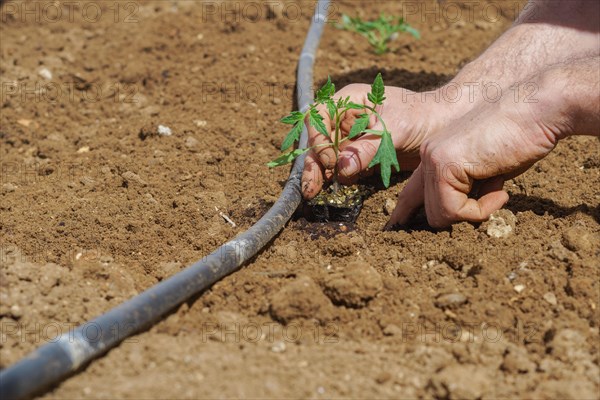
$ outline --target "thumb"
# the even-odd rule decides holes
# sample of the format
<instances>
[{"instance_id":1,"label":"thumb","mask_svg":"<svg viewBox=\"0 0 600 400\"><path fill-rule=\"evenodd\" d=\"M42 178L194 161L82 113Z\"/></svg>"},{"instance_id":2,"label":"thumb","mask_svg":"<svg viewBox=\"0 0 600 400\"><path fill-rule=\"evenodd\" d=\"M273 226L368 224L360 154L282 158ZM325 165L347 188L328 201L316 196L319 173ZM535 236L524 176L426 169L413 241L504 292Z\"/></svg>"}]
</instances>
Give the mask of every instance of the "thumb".
<instances>
[{"instance_id":1,"label":"thumb","mask_svg":"<svg viewBox=\"0 0 600 400\"><path fill-rule=\"evenodd\" d=\"M367 135L345 146L339 155L338 166L340 174L344 177L349 178L366 169L376 154L381 139L377 136L373 135Z\"/></svg>"}]
</instances>

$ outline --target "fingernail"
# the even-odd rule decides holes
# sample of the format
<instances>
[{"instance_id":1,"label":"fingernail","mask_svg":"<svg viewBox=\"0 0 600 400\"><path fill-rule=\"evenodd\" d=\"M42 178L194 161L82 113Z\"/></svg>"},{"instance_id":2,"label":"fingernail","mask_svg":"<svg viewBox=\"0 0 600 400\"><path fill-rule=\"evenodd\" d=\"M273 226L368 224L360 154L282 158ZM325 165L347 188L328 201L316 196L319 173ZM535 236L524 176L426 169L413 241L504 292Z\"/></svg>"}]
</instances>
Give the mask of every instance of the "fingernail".
<instances>
[{"instance_id":1,"label":"fingernail","mask_svg":"<svg viewBox=\"0 0 600 400\"><path fill-rule=\"evenodd\" d=\"M349 157L341 159L341 164L346 164L340 171L341 174L346 177L350 177L354 175L359 172L359 167L354 157Z\"/></svg>"},{"instance_id":2,"label":"fingernail","mask_svg":"<svg viewBox=\"0 0 600 400\"><path fill-rule=\"evenodd\" d=\"M303 194L308 195L309 193L308 194L309 181L306 181L302 182L302 190Z\"/></svg>"},{"instance_id":3,"label":"fingernail","mask_svg":"<svg viewBox=\"0 0 600 400\"><path fill-rule=\"evenodd\" d=\"M332 159L328 153L324 151L323 151L319 154L319 158L322 164L325 168L332 169L335 165L335 161L332 161Z\"/></svg>"}]
</instances>

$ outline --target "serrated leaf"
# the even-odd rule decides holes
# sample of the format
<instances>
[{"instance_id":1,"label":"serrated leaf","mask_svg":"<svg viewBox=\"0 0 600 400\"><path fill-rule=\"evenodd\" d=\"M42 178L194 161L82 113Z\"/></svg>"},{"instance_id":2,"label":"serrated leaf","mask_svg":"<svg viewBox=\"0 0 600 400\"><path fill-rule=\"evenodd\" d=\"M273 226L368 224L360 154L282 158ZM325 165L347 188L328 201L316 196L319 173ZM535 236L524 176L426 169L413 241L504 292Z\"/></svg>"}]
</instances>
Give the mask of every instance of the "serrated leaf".
<instances>
[{"instance_id":1,"label":"serrated leaf","mask_svg":"<svg viewBox=\"0 0 600 400\"><path fill-rule=\"evenodd\" d=\"M350 102L344 106L349 109L363 110L365 107L366 106L357 103Z\"/></svg>"},{"instance_id":2,"label":"serrated leaf","mask_svg":"<svg viewBox=\"0 0 600 400\"><path fill-rule=\"evenodd\" d=\"M300 120L295 124L286 136L281 146L281 151L285 150L294 144L295 141L299 140L302 131L303 125L303 120Z\"/></svg>"},{"instance_id":3,"label":"serrated leaf","mask_svg":"<svg viewBox=\"0 0 600 400\"><path fill-rule=\"evenodd\" d=\"M311 149L309 147L304 149L297 149L287 153L281 155L275 159L267 163L267 166L271 168L287 164L291 162L304 153Z\"/></svg>"},{"instance_id":4,"label":"serrated leaf","mask_svg":"<svg viewBox=\"0 0 600 400\"><path fill-rule=\"evenodd\" d=\"M393 165L397 172L400 170L396 153L390 133L384 130L379 147L375 156L368 166L370 168L380 163L381 176L385 187L389 187L391 175L391 169Z\"/></svg>"},{"instance_id":5,"label":"serrated leaf","mask_svg":"<svg viewBox=\"0 0 600 400\"><path fill-rule=\"evenodd\" d=\"M349 133L348 138L352 139L360 135L367 128L369 121L369 115L367 114L361 114L355 121Z\"/></svg>"},{"instance_id":6,"label":"serrated leaf","mask_svg":"<svg viewBox=\"0 0 600 400\"><path fill-rule=\"evenodd\" d=\"M385 89L381 73L378 73L371 87L371 92L367 96L369 100L375 105L381 105L385 99L384 95Z\"/></svg>"},{"instance_id":7,"label":"serrated leaf","mask_svg":"<svg viewBox=\"0 0 600 400\"><path fill-rule=\"evenodd\" d=\"M337 108L333 100L331 99L330 99L324 104L326 104L330 118L333 121L335 119L335 115L337 110Z\"/></svg>"},{"instance_id":8,"label":"serrated leaf","mask_svg":"<svg viewBox=\"0 0 600 400\"><path fill-rule=\"evenodd\" d=\"M328 76L327 82L317 91L316 97L316 101L321 103L331 98L335 92L335 85L331 82L331 78Z\"/></svg>"},{"instance_id":9,"label":"serrated leaf","mask_svg":"<svg viewBox=\"0 0 600 400\"><path fill-rule=\"evenodd\" d=\"M310 110L309 115L309 124L313 127L320 133L329 138L330 137L326 127L324 123L323 122L323 117L319 114L317 110L313 108L313 109Z\"/></svg>"},{"instance_id":10,"label":"serrated leaf","mask_svg":"<svg viewBox=\"0 0 600 400\"><path fill-rule=\"evenodd\" d=\"M298 121L302 121L305 117L303 113L298 111L292 111L290 114L280 120L280 122L284 123L285 124L294 124L298 122Z\"/></svg>"},{"instance_id":11,"label":"serrated leaf","mask_svg":"<svg viewBox=\"0 0 600 400\"><path fill-rule=\"evenodd\" d=\"M368 133L375 134L380 136L386 131L380 130L370 129L366 129L365 128L364 133Z\"/></svg>"}]
</instances>

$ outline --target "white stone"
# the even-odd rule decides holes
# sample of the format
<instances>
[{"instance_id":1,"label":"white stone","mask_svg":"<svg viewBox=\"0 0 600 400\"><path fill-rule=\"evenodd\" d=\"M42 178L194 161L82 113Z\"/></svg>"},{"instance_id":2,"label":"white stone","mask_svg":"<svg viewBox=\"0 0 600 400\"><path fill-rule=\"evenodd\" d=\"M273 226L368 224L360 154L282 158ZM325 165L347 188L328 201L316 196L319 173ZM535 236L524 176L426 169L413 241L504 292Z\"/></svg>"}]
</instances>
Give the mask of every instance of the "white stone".
<instances>
[{"instance_id":1,"label":"white stone","mask_svg":"<svg viewBox=\"0 0 600 400\"><path fill-rule=\"evenodd\" d=\"M162 136L170 136L172 135L172 131L169 127L161 125L159 125L158 128L158 134Z\"/></svg>"},{"instance_id":2,"label":"white stone","mask_svg":"<svg viewBox=\"0 0 600 400\"><path fill-rule=\"evenodd\" d=\"M47 80L51 80L53 76L51 72L48 68L43 67L38 70L38 75Z\"/></svg>"},{"instance_id":3,"label":"white stone","mask_svg":"<svg viewBox=\"0 0 600 400\"><path fill-rule=\"evenodd\" d=\"M518 293L520 293L525 289L525 285L521 284L519 284L514 286L514 290Z\"/></svg>"}]
</instances>

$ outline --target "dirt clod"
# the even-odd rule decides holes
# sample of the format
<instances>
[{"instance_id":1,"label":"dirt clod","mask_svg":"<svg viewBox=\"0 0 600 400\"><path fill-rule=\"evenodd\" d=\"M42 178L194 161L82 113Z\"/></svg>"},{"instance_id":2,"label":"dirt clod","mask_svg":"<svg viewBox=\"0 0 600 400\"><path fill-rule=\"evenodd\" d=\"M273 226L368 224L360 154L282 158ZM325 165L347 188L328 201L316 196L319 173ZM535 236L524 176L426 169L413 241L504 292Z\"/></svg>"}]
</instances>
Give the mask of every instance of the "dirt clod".
<instances>
[{"instance_id":1,"label":"dirt clod","mask_svg":"<svg viewBox=\"0 0 600 400\"><path fill-rule=\"evenodd\" d=\"M536 364L530 360L528 356L526 351L519 347L511 344L506 352L502 365L502 369L511 373L517 374L518 373L525 373L534 372L536 368Z\"/></svg>"},{"instance_id":2,"label":"dirt clod","mask_svg":"<svg viewBox=\"0 0 600 400\"><path fill-rule=\"evenodd\" d=\"M382 290L383 284L381 276L374 268L364 261L354 261L343 267L343 270L332 274L325 279L324 286L325 294L336 304L341 304L350 307L363 307Z\"/></svg>"},{"instance_id":3,"label":"dirt clod","mask_svg":"<svg viewBox=\"0 0 600 400\"><path fill-rule=\"evenodd\" d=\"M270 313L273 318L283 323L288 323L296 319L315 319L321 321L327 320L331 313L331 303L328 297L324 295L319 286L310 278L306 276L302 276L287 284L271 298L270 307Z\"/></svg>"},{"instance_id":4,"label":"dirt clod","mask_svg":"<svg viewBox=\"0 0 600 400\"><path fill-rule=\"evenodd\" d=\"M488 389L493 388L492 380L486 371L473 365L453 365L443 369L431 379L430 384L436 397L453 400L456 399L481 399Z\"/></svg>"},{"instance_id":5,"label":"dirt clod","mask_svg":"<svg viewBox=\"0 0 600 400\"><path fill-rule=\"evenodd\" d=\"M590 252L594 247L598 247L600 243L600 235L593 235L588 231L580 227L573 227L568 229L563 233L562 238L562 242L564 246L568 249L572 251L577 251Z\"/></svg>"},{"instance_id":6,"label":"dirt clod","mask_svg":"<svg viewBox=\"0 0 600 400\"><path fill-rule=\"evenodd\" d=\"M467 302L467 298L464 294L460 293L446 293L448 294L443 294L437 297L435 301L435 305L440 308L455 308L461 306Z\"/></svg>"},{"instance_id":7,"label":"dirt clod","mask_svg":"<svg viewBox=\"0 0 600 400\"><path fill-rule=\"evenodd\" d=\"M516 224L517 219L513 213L510 210L502 209L495 212L490 216L489 220L482 224L482 227L489 236L495 238L505 238L513 234Z\"/></svg>"},{"instance_id":8,"label":"dirt clod","mask_svg":"<svg viewBox=\"0 0 600 400\"><path fill-rule=\"evenodd\" d=\"M142 186L146 186L147 182L142 179L139 175L131 171L126 171L120 176L124 179L124 183L128 185L129 183L133 183L138 184Z\"/></svg>"}]
</instances>

